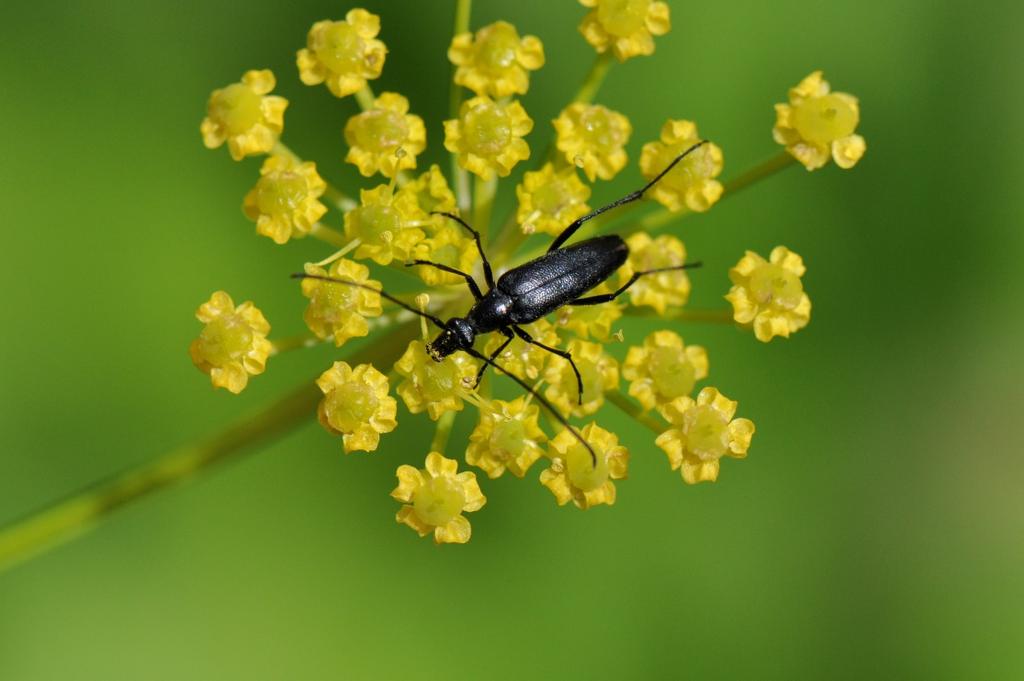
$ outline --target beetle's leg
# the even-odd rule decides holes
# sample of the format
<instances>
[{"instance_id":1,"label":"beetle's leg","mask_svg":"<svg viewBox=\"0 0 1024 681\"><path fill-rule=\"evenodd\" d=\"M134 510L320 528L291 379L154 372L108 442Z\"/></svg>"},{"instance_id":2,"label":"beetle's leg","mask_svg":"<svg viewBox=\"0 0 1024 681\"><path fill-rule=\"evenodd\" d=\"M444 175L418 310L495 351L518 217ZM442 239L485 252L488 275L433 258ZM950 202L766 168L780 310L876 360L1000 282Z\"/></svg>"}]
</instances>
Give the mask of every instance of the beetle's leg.
<instances>
[{"instance_id":1,"label":"beetle's leg","mask_svg":"<svg viewBox=\"0 0 1024 681\"><path fill-rule=\"evenodd\" d=\"M497 330L506 336L506 340L490 355L490 359L491 363L499 356L513 339L514 337L513 333L507 328L501 328ZM475 379L474 388L478 387L481 381L486 368L490 365L489 363L483 363L478 371Z\"/></svg>"},{"instance_id":2,"label":"beetle's leg","mask_svg":"<svg viewBox=\"0 0 1024 681\"><path fill-rule=\"evenodd\" d=\"M615 291L611 293L595 295L577 299L569 302L568 305L577 306L581 306L596 305L612 301L635 283L642 276L664 272L696 268L701 266L701 262L694 262L676 266L654 269L635 272L625 284Z\"/></svg>"},{"instance_id":3,"label":"beetle's leg","mask_svg":"<svg viewBox=\"0 0 1024 681\"><path fill-rule=\"evenodd\" d=\"M524 330L517 326L513 326L512 328L516 335L524 341L528 343L539 347L565 359L569 362L576 378L578 390L578 404L582 405L582 399L583 387L581 375L572 357L570 352L557 349L535 340Z\"/></svg>"},{"instance_id":4,"label":"beetle's leg","mask_svg":"<svg viewBox=\"0 0 1024 681\"><path fill-rule=\"evenodd\" d=\"M477 301L481 300L482 294L475 280L468 274L452 267L442 264L420 259L416 259L404 264L407 267L420 265L431 266L443 271L464 278L472 294Z\"/></svg>"},{"instance_id":5,"label":"beetle's leg","mask_svg":"<svg viewBox=\"0 0 1024 681\"><path fill-rule=\"evenodd\" d=\"M455 221L465 228L473 237L482 260L483 269L485 280L489 288L494 289L494 282L492 270L489 262L483 249L479 232L466 223L462 218L454 214L443 212L435 211L430 214L442 215Z\"/></svg>"},{"instance_id":6,"label":"beetle's leg","mask_svg":"<svg viewBox=\"0 0 1024 681\"><path fill-rule=\"evenodd\" d=\"M563 230L555 239L549 247L548 252L551 252L559 248L586 222L609 210L640 199L644 194L648 190L658 182L677 164L692 152L708 142L708 140L703 140L691 146L674 159L670 164L642 188L595 210L579 218Z\"/></svg>"}]
</instances>

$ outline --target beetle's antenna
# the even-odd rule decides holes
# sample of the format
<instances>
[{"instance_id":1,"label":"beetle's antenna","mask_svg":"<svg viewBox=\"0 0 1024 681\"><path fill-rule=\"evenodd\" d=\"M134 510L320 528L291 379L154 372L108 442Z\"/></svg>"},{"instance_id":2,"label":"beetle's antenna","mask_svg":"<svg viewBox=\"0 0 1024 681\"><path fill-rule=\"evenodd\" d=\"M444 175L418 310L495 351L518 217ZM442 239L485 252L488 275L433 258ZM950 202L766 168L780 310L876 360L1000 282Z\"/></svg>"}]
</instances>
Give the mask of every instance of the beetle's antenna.
<instances>
[{"instance_id":1,"label":"beetle's antenna","mask_svg":"<svg viewBox=\"0 0 1024 681\"><path fill-rule=\"evenodd\" d=\"M500 371L512 379L540 403L584 446L591 456L593 466L597 467L597 456L593 448L556 408L545 398L523 380L496 362L472 348L463 348L465 352Z\"/></svg>"},{"instance_id":2,"label":"beetle's antenna","mask_svg":"<svg viewBox=\"0 0 1024 681\"><path fill-rule=\"evenodd\" d=\"M311 279L335 283L343 284L377 293L382 297L399 306L415 314L432 322L443 331L445 326L442 320L436 316L421 310L376 287L366 284L345 279L305 273L293 273L290 278L297 279Z\"/></svg>"},{"instance_id":3,"label":"beetle's antenna","mask_svg":"<svg viewBox=\"0 0 1024 681\"><path fill-rule=\"evenodd\" d=\"M548 253L556 250L562 246L584 223L607 211L640 199L647 191L657 183L680 162L690 154L704 145L709 143L709 140L701 140L688 148L679 155L665 168L642 188L595 210L579 218L563 230L548 248Z\"/></svg>"}]
</instances>

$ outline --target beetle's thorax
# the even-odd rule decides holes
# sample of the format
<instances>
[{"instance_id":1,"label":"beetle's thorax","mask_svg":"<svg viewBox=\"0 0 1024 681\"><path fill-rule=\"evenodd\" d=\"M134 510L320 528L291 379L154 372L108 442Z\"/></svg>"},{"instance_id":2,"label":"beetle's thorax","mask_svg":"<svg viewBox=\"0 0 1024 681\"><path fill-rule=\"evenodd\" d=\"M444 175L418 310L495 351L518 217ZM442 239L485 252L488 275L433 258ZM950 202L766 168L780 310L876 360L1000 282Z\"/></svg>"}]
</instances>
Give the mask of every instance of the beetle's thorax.
<instances>
[{"instance_id":1,"label":"beetle's thorax","mask_svg":"<svg viewBox=\"0 0 1024 681\"><path fill-rule=\"evenodd\" d=\"M509 312L512 308L513 302L511 298L499 288L493 288L471 308L467 315L467 319L476 333L488 333L509 325Z\"/></svg>"}]
</instances>

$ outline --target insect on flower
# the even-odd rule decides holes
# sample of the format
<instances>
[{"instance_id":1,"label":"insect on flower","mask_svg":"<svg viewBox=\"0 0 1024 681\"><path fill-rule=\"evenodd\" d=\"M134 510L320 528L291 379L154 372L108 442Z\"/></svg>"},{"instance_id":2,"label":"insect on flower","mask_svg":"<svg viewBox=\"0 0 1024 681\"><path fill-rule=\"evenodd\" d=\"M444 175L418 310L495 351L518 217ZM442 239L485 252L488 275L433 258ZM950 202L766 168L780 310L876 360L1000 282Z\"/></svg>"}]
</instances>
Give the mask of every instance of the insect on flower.
<instances>
[{"instance_id":1,"label":"insect on flower","mask_svg":"<svg viewBox=\"0 0 1024 681\"><path fill-rule=\"evenodd\" d=\"M459 217L450 213L438 213L457 222L473 236L480 254L488 291L484 294L472 275L444 264L416 258L405 266L429 266L464 279L475 302L465 317L453 317L446 322L370 285L340 278L304 273L293 274L293 278L314 279L377 291L382 297L432 322L442 331L426 348L431 358L437 362L460 350L483 362L476 376L475 385L479 383L487 366L493 366L510 377L548 409L552 414L587 450L596 466L598 457L590 445L547 400L520 378L497 363L496 359L515 336L570 362L577 382L577 402L582 405L583 380L570 353L539 342L519 325L533 322L566 305L579 306L598 305L612 301L645 275L699 267L699 261L670 267L636 271L614 292L588 296L583 295L607 280L626 262L630 251L626 243L619 235L607 235L590 238L570 246L562 247L583 224L609 210L639 200L682 160L708 142L703 140L690 146L642 188L595 210L573 221L553 240L545 254L506 272L495 281L492 268L483 249L479 232ZM506 338L488 357L472 348L477 335L499 332Z\"/></svg>"}]
</instances>

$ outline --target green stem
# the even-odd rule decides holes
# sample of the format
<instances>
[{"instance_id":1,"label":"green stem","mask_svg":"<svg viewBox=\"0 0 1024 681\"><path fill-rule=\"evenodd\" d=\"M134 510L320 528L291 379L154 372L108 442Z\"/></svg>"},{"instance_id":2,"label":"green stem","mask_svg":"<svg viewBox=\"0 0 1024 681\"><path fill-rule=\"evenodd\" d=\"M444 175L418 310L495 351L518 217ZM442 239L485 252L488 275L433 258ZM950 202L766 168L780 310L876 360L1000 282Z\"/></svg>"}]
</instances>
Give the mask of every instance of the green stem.
<instances>
[{"instance_id":1,"label":"green stem","mask_svg":"<svg viewBox=\"0 0 1024 681\"><path fill-rule=\"evenodd\" d=\"M341 249L348 245L351 242L342 233L318 222L313 225L310 235L335 247Z\"/></svg>"},{"instance_id":2,"label":"green stem","mask_svg":"<svg viewBox=\"0 0 1024 681\"><path fill-rule=\"evenodd\" d=\"M660 422L651 415L646 413L636 404L619 391L612 391L606 394L606 399L639 423L655 433L659 435L666 430L668 426Z\"/></svg>"},{"instance_id":3,"label":"green stem","mask_svg":"<svg viewBox=\"0 0 1024 681\"><path fill-rule=\"evenodd\" d=\"M359 205L354 200L329 183L325 182L326 186L324 196L342 212L346 212ZM286 156L296 163L302 163L303 159L288 147L280 141L277 141L271 152L272 154Z\"/></svg>"},{"instance_id":4,"label":"green stem","mask_svg":"<svg viewBox=\"0 0 1024 681\"><path fill-rule=\"evenodd\" d=\"M795 164L795 159L784 151L724 183L723 199L736 193ZM690 211L685 208L679 211L673 212L665 208L660 208L649 213L635 224L620 233L627 235L640 231L652 233L665 228L677 220L689 215Z\"/></svg>"},{"instance_id":5,"label":"green stem","mask_svg":"<svg viewBox=\"0 0 1024 681\"><path fill-rule=\"evenodd\" d=\"M366 83L360 90L356 91L354 95L358 105L363 112L373 108L376 98L371 87Z\"/></svg>"},{"instance_id":6,"label":"green stem","mask_svg":"<svg viewBox=\"0 0 1024 681\"><path fill-rule=\"evenodd\" d=\"M272 356L293 350L301 348L313 347L322 342L319 338L312 334L308 333L304 333L277 340L272 341L272 348L270 354Z\"/></svg>"},{"instance_id":7,"label":"green stem","mask_svg":"<svg viewBox=\"0 0 1024 681\"><path fill-rule=\"evenodd\" d=\"M597 55L574 98L572 102L588 104L592 103L604 81L607 74L613 62L611 50Z\"/></svg>"},{"instance_id":8,"label":"green stem","mask_svg":"<svg viewBox=\"0 0 1024 681\"><path fill-rule=\"evenodd\" d=\"M498 182L496 176L486 181L478 176L474 176L473 213L473 225L480 233L482 238L485 242L490 232L489 225Z\"/></svg>"},{"instance_id":9,"label":"green stem","mask_svg":"<svg viewBox=\"0 0 1024 681\"><path fill-rule=\"evenodd\" d=\"M470 196L469 179L467 171L459 165L457 152L451 152L451 168L458 208L464 215L470 211ZM455 10L453 30L453 38L469 31L472 0L457 0ZM453 64L449 98L449 119L458 119L463 95L461 86L455 83L454 77L457 67Z\"/></svg>"},{"instance_id":10,"label":"green stem","mask_svg":"<svg viewBox=\"0 0 1024 681\"><path fill-rule=\"evenodd\" d=\"M456 411L447 411L441 415L437 422L435 433L433 437L429 451L444 454L446 450L455 418Z\"/></svg>"},{"instance_id":11,"label":"green stem","mask_svg":"<svg viewBox=\"0 0 1024 681\"><path fill-rule=\"evenodd\" d=\"M637 307L633 306L628 306L625 311L627 315L638 317L655 317L669 320L701 323L734 324L733 312L729 309L709 310L671 309L661 313L648 306Z\"/></svg>"},{"instance_id":12,"label":"green stem","mask_svg":"<svg viewBox=\"0 0 1024 681\"><path fill-rule=\"evenodd\" d=\"M298 427L311 422L322 395L311 381L263 409L243 418L216 434L173 450L153 460L111 476L0 529L0 572L74 538L110 517L114 511L146 498L155 492L177 485L211 469L217 464L240 459L245 452L270 443ZM349 363L386 363L397 358L416 329L416 322L397 327L394 332L353 354Z\"/></svg>"}]
</instances>

